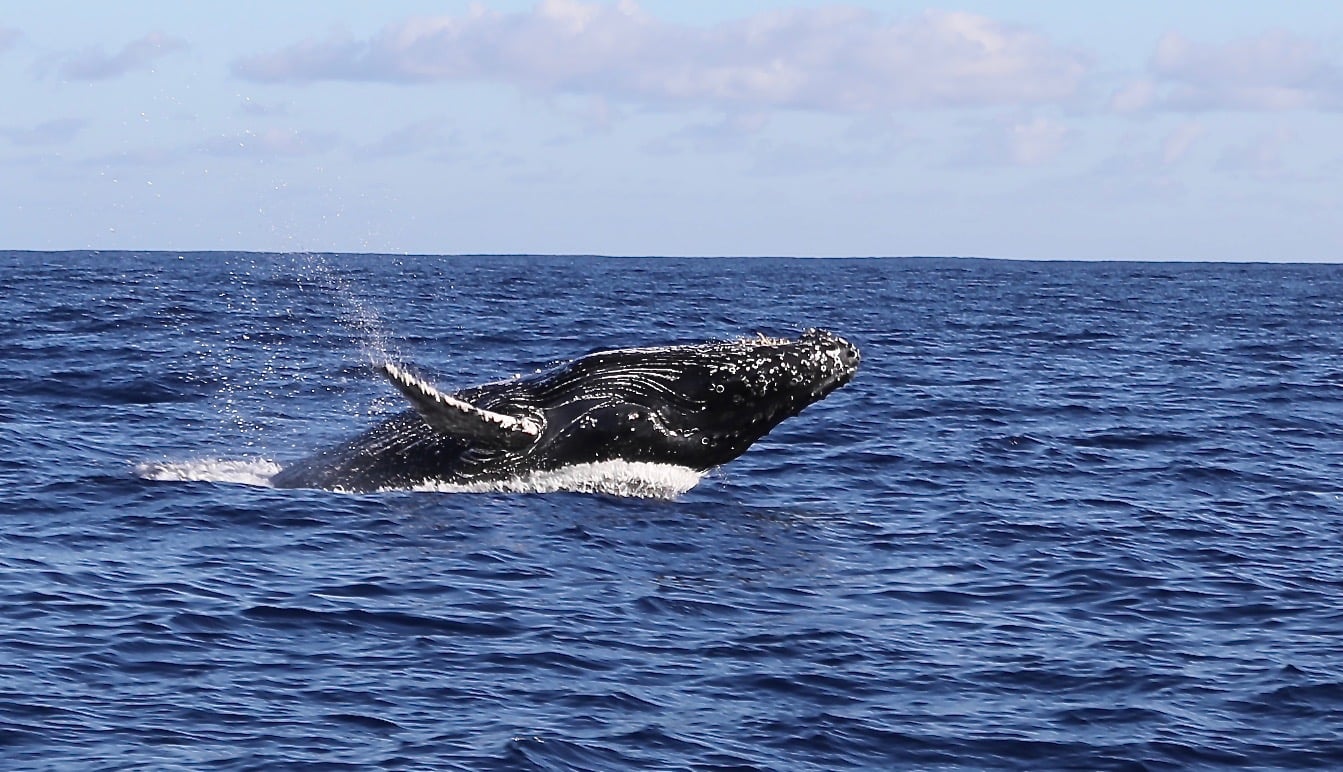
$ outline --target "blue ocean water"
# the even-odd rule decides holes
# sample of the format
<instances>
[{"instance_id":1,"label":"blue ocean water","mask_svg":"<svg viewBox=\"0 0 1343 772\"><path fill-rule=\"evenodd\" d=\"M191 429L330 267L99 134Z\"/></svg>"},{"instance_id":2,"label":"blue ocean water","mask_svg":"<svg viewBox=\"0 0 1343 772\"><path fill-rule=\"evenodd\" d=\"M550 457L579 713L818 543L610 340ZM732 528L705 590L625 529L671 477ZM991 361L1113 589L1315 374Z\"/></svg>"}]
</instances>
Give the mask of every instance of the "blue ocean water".
<instances>
[{"instance_id":1,"label":"blue ocean water","mask_svg":"<svg viewBox=\"0 0 1343 772\"><path fill-rule=\"evenodd\" d=\"M0 767L7 769L690 769L697 770L1334 768L1343 754L1343 266L1030 263L966 260L647 259L123 253L0 253L0 720ZM358 495L265 487L276 465L348 436L404 405L368 364L391 356L456 387L533 371L595 349L798 332L809 326L836 330L864 351L858 378L683 494L666 499L583 493L405 491Z\"/></svg>"}]
</instances>

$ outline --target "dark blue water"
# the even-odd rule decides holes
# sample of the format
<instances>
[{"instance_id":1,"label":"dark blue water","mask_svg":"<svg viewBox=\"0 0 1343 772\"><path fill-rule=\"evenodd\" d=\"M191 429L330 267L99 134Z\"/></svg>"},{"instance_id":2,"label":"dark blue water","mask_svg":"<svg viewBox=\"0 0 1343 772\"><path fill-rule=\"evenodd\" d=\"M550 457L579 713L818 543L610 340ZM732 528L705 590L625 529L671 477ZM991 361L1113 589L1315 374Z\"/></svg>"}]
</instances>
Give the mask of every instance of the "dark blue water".
<instances>
[{"instance_id":1,"label":"dark blue water","mask_svg":"<svg viewBox=\"0 0 1343 772\"><path fill-rule=\"evenodd\" d=\"M942 260L658 260L128 254L0 254L0 767L7 769L692 769L696 770L1332 768L1343 755L1343 266L1051 264ZM863 348L863 366L854 382L780 427L746 454L674 500L587 494L398 492L360 495L266 488L267 469L355 432L403 405L367 363L389 354L452 387L523 373L599 348L786 333L829 327Z\"/></svg>"}]
</instances>

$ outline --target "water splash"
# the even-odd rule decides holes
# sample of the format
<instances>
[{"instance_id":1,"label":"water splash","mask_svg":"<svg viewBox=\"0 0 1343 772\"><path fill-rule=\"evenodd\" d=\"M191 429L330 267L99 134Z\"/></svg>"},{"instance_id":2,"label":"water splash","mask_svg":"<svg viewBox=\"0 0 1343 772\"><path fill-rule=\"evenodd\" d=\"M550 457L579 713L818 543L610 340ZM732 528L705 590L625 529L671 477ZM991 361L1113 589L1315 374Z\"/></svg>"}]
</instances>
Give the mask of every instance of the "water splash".
<instances>
[{"instance_id":1,"label":"water splash","mask_svg":"<svg viewBox=\"0 0 1343 772\"><path fill-rule=\"evenodd\" d=\"M291 417L287 408L302 396L325 391L337 415L356 418L388 411L391 398L370 405L342 381L365 376L361 373L312 370L313 346L357 346L360 357L375 365L392 358L392 336L378 311L361 286L362 269L321 253L296 252L280 255L239 255L229 262L217 298L237 325L227 332L195 331L196 353L206 379L218 385L215 408L231 446L250 456L298 453L300 432L285 429ZM278 307L270 301L276 287L298 289L296 300Z\"/></svg>"},{"instance_id":2,"label":"water splash","mask_svg":"<svg viewBox=\"0 0 1343 772\"><path fill-rule=\"evenodd\" d=\"M269 486L271 477L281 470L281 464L265 459L198 459L178 462L147 462L138 464L134 469L136 475L147 480L177 482L210 482L231 483L258 486Z\"/></svg>"},{"instance_id":3,"label":"water splash","mask_svg":"<svg viewBox=\"0 0 1343 772\"><path fill-rule=\"evenodd\" d=\"M357 289L348 276L334 268L327 256L319 253L298 253L292 256L299 261L305 275L311 279L337 300L341 307L336 320L344 327L356 333L361 353L372 366L393 360L391 339L384 321L374 305Z\"/></svg>"},{"instance_id":4,"label":"water splash","mask_svg":"<svg viewBox=\"0 0 1343 772\"><path fill-rule=\"evenodd\" d=\"M264 303L264 296L256 278L258 267L254 256L243 264L230 264L227 283L218 294L231 318L251 321L232 334L197 338L198 354L219 385L219 415L240 439L241 445L251 451L257 447L264 432L264 418L251 409L249 396L261 382L261 378L274 372L279 352L276 348L257 344L259 338L271 331L258 322L266 315L260 311ZM267 398L275 396L267 391Z\"/></svg>"},{"instance_id":5,"label":"water splash","mask_svg":"<svg viewBox=\"0 0 1343 772\"><path fill-rule=\"evenodd\" d=\"M570 492L597 493L636 498L673 499L697 486L703 474L685 467L641 462L612 461L572 466L498 481L468 484L428 482L412 490L454 493L505 492L529 493ZM279 347L254 340L254 329L212 351L201 341L202 357L215 353L215 366L221 385L221 414L243 438L245 448L254 449L275 430L264 415L251 415L243 405L243 396L258 387L257 378L285 383L282 371L294 368ZM356 276L334 263L327 254L298 252L285 255L301 290L307 283L336 301L332 316L339 325L354 334L364 359L372 366L397 360L386 324L375 306L363 295ZM140 463L134 472L143 479L162 481L197 481L231 483L270 487L270 480L283 466L267 459L236 459L210 458L176 462ZM254 320L264 319L265 294L258 279L275 266L259 266L255 259L230 271L229 289L221 294L231 315ZM255 361L259 356L264 362L259 371L238 367L241 361ZM264 393L268 404L281 402L268 386ZM286 319L291 324L304 324L303 319ZM248 407L266 412L258 405L249 403ZM347 404L351 414L362 412ZM240 378L233 373L239 370L245 374Z\"/></svg>"},{"instance_id":6,"label":"water splash","mask_svg":"<svg viewBox=\"0 0 1343 772\"><path fill-rule=\"evenodd\" d=\"M704 475L700 472L681 466L616 460L603 462L579 464L555 470L539 472L497 481L463 484L430 481L408 489L414 491L448 493L545 493L564 492L597 493L630 498L673 499L695 487ZM281 464L265 459L229 459L208 458L175 462L149 462L138 464L133 472L145 480L176 482L217 482L269 487L272 476L281 470ZM386 489L385 492L406 489Z\"/></svg>"},{"instance_id":7,"label":"water splash","mask_svg":"<svg viewBox=\"0 0 1343 772\"><path fill-rule=\"evenodd\" d=\"M597 493L634 498L673 499L695 487L703 476L701 472L685 467L666 464L615 460L572 465L556 470L535 472L505 480L466 484L431 482L416 486L414 490L461 493L496 492L540 493L564 492Z\"/></svg>"}]
</instances>

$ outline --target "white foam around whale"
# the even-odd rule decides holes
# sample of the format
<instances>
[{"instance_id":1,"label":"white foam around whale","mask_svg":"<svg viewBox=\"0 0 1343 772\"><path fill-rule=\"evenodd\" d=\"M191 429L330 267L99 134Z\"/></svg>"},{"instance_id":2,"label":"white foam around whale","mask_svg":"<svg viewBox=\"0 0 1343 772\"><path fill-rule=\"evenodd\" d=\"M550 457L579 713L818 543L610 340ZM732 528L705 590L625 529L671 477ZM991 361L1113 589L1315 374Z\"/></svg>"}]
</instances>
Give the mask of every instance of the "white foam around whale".
<instances>
[{"instance_id":1,"label":"white foam around whale","mask_svg":"<svg viewBox=\"0 0 1343 772\"><path fill-rule=\"evenodd\" d=\"M574 465L557 470L536 472L504 480L464 484L431 481L415 486L410 490L452 493L482 493L495 492L540 493L565 492L600 493L623 497L672 499L694 488L702 478L702 473L685 467L663 464L616 460ZM148 480L184 482L190 481L229 483L269 487L271 477L282 469L281 464L265 459L198 459L189 461L141 463L134 468L135 475Z\"/></svg>"},{"instance_id":2,"label":"white foam around whale","mask_svg":"<svg viewBox=\"0 0 1343 772\"><path fill-rule=\"evenodd\" d=\"M598 493L627 497L672 499L696 487L703 474L687 467L655 463L612 460L602 462L578 464L555 470L534 472L504 480L468 484L432 482L417 486L413 489L447 492L510 492L533 493L569 492Z\"/></svg>"},{"instance_id":3,"label":"white foam around whale","mask_svg":"<svg viewBox=\"0 0 1343 772\"><path fill-rule=\"evenodd\" d=\"M135 475L148 480L185 482L191 481L233 483L268 487L270 478L282 468L280 464L264 459L197 459L189 461L141 463L134 468Z\"/></svg>"}]
</instances>

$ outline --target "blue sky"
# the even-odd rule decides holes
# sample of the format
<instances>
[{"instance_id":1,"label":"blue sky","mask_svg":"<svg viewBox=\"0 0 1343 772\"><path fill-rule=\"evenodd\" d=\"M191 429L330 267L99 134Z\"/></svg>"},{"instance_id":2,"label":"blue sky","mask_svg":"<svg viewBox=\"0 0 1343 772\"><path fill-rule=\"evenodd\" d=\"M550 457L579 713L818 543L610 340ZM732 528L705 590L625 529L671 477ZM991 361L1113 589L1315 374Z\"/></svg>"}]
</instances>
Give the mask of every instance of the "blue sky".
<instances>
[{"instance_id":1,"label":"blue sky","mask_svg":"<svg viewBox=\"0 0 1343 772\"><path fill-rule=\"evenodd\" d=\"M107 3L17 0L0 7L0 75L8 107L0 117L2 248L754 255L965 255L1038 259L1343 261L1343 6L1334 0L1129 2L797 2L723 1L359 2Z\"/></svg>"}]
</instances>

